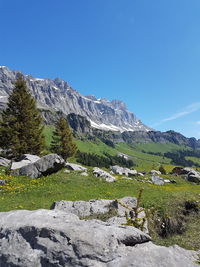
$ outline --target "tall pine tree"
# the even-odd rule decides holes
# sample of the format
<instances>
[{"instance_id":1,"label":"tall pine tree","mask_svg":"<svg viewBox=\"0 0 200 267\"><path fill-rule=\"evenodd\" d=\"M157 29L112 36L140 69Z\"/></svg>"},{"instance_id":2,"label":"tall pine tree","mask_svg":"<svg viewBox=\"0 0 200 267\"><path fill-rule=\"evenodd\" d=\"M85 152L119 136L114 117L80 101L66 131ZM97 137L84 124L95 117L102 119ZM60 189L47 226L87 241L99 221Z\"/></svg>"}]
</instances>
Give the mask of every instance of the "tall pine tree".
<instances>
[{"instance_id":1,"label":"tall pine tree","mask_svg":"<svg viewBox=\"0 0 200 267\"><path fill-rule=\"evenodd\" d=\"M42 119L37 109L35 100L31 95L26 85L26 83L23 79L20 73L17 77L14 88L8 99L7 108L3 111L2 118L0 125L0 147L4 148L9 153L11 157L17 157L25 153L27 153L39 155L43 147L44 142L44 138L42 134L43 128L41 124Z\"/></svg>"},{"instance_id":2,"label":"tall pine tree","mask_svg":"<svg viewBox=\"0 0 200 267\"><path fill-rule=\"evenodd\" d=\"M77 149L76 145L73 143L73 139L71 131L65 118L61 117L58 121L56 125L55 131L53 133L53 139L51 145L51 151L56 153L63 157L65 160L69 157L73 156L75 153Z\"/></svg>"}]
</instances>

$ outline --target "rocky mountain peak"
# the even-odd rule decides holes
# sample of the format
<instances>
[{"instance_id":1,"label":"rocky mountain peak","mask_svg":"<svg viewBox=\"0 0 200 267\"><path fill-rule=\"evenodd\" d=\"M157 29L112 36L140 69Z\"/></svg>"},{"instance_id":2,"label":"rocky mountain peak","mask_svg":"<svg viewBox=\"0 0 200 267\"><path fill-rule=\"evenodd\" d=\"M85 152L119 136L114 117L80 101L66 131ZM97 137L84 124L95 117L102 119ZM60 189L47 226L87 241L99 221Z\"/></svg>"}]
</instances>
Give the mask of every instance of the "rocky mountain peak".
<instances>
[{"instance_id":1,"label":"rocky mountain peak","mask_svg":"<svg viewBox=\"0 0 200 267\"><path fill-rule=\"evenodd\" d=\"M90 122L92 127L93 127L105 130L120 131L148 131L151 129L146 126L139 120L138 120L134 114L128 111L124 103L118 100L112 100L111 102L104 98L98 99L94 95L85 96L81 95L78 91L74 90L69 84L60 78L50 79L35 78L30 75L23 75L22 73L32 94L35 98L39 107L52 110L60 111L67 115L72 113L86 117ZM13 71L3 65L0 69L0 108L4 108L8 96L11 92L13 88L16 76L19 71Z\"/></svg>"}]
</instances>

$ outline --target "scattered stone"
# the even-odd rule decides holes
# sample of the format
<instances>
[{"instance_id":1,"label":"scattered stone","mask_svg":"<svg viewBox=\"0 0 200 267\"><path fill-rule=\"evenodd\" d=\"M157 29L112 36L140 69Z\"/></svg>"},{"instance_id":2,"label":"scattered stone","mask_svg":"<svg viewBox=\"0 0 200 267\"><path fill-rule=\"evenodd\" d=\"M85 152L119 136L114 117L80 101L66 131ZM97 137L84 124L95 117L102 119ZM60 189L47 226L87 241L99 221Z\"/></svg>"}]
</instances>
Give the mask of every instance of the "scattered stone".
<instances>
[{"instance_id":1,"label":"scattered stone","mask_svg":"<svg viewBox=\"0 0 200 267\"><path fill-rule=\"evenodd\" d=\"M158 185L164 185L164 179L162 177L156 176L152 176L151 179L153 184Z\"/></svg>"},{"instance_id":2,"label":"scattered stone","mask_svg":"<svg viewBox=\"0 0 200 267\"><path fill-rule=\"evenodd\" d=\"M171 183L171 180L167 179L164 179L164 183Z\"/></svg>"},{"instance_id":3,"label":"scattered stone","mask_svg":"<svg viewBox=\"0 0 200 267\"><path fill-rule=\"evenodd\" d=\"M56 154L50 154L41 158L34 163L31 163L18 169L12 171L12 175L19 176L26 176L32 178L39 178L39 177L48 175L52 173L56 172L65 166L65 162L63 158Z\"/></svg>"},{"instance_id":4,"label":"scattered stone","mask_svg":"<svg viewBox=\"0 0 200 267\"><path fill-rule=\"evenodd\" d=\"M156 170L151 170L149 173L152 175L161 175L161 172Z\"/></svg>"},{"instance_id":5,"label":"scattered stone","mask_svg":"<svg viewBox=\"0 0 200 267\"><path fill-rule=\"evenodd\" d=\"M143 178L144 174L140 172L139 172L137 174L138 176L142 176Z\"/></svg>"},{"instance_id":6,"label":"scattered stone","mask_svg":"<svg viewBox=\"0 0 200 267\"><path fill-rule=\"evenodd\" d=\"M117 165L113 166L110 167L111 171L110 173L115 174L121 175L125 175L131 177L131 176L135 176L137 175L137 171L135 170L131 170L128 168L121 167Z\"/></svg>"},{"instance_id":7,"label":"scattered stone","mask_svg":"<svg viewBox=\"0 0 200 267\"><path fill-rule=\"evenodd\" d=\"M131 178L126 176L122 176L121 179L128 180L134 180Z\"/></svg>"},{"instance_id":8,"label":"scattered stone","mask_svg":"<svg viewBox=\"0 0 200 267\"><path fill-rule=\"evenodd\" d=\"M93 169L93 174L95 177L99 177L102 178L107 182L114 182L116 180L115 177L114 177L107 172L99 168L95 167Z\"/></svg>"},{"instance_id":9,"label":"scattered stone","mask_svg":"<svg viewBox=\"0 0 200 267\"><path fill-rule=\"evenodd\" d=\"M0 185L5 185L8 181L4 179L5 180L0 180Z\"/></svg>"},{"instance_id":10,"label":"scattered stone","mask_svg":"<svg viewBox=\"0 0 200 267\"><path fill-rule=\"evenodd\" d=\"M70 173L70 170L64 170L64 173L68 173L66 174Z\"/></svg>"},{"instance_id":11,"label":"scattered stone","mask_svg":"<svg viewBox=\"0 0 200 267\"><path fill-rule=\"evenodd\" d=\"M84 176L88 176L88 173L86 172L82 172L81 175Z\"/></svg>"},{"instance_id":12,"label":"scattered stone","mask_svg":"<svg viewBox=\"0 0 200 267\"><path fill-rule=\"evenodd\" d=\"M186 177L188 181L193 182L199 184L200 184L200 173L196 171L193 171L187 174L189 175Z\"/></svg>"},{"instance_id":13,"label":"scattered stone","mask_svg":"<svg viewBox=\"0 0 200 267\"><path fill-rule=\"evenodd\" d=\"M1 157L0 158L0 166L6 167L10 167L9 166L11 162L11 161L5 158Z\"/></svg>"},{"instance_id":14,"label":"scattered stone","mask_svg":"<svg viewBox=\"0 0 200 267\"><path fill-rule=\"evenodd\" d=\"M33 163L40 159L40 157L35 155L27 154L25 154L21 156L18 160L19 161L12 162L11 169L12 170L18 169L22 167L26 166L31 163Z\"/></svg>"},{"instance_id":15,"label":"scattered stone","mask_svg":"<svg viewBox=\"0 0 200 267\"><path fill-rule=\"evenodd\" d=\"M65 165L65 167L71 170L76 171L87 171L87 168L84 167L80 165L72 163L67 162Z\"/></svg>"}]
</instances>

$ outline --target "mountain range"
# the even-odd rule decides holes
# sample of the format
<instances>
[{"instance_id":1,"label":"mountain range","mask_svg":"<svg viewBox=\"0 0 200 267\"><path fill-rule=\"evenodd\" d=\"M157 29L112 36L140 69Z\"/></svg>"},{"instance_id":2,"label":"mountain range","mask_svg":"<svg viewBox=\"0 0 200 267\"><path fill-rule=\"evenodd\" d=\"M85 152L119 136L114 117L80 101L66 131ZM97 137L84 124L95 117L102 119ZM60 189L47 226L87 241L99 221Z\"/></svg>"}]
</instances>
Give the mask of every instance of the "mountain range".
<instances>
[{"instance_id":1,"label":"mountain range","mask_svg":"<svg viewBox=\"0 0 200 267\"><path fill-rule=\"evenodd\" d=\"M118 100L109 101L104 98L97 99L94 95L84 96L82 95L71 87L68 83L59 78L51 79L47 79L35 78L30 75L25 75L21 73L26 81L28 87L35 98L40 109L45 110L49 110L60 111L67 115L71 113L77 114L86 117L92 127L104 130L121 131L119 132L130 131L147 131L151 130L148 126L144 125L134 114L128 111L124 103ZM0 107L3 108L6 104L9 95L14 87L14 82L19 71L13 71L5 66L0 66Z\"/></svg>"}]
</instances>

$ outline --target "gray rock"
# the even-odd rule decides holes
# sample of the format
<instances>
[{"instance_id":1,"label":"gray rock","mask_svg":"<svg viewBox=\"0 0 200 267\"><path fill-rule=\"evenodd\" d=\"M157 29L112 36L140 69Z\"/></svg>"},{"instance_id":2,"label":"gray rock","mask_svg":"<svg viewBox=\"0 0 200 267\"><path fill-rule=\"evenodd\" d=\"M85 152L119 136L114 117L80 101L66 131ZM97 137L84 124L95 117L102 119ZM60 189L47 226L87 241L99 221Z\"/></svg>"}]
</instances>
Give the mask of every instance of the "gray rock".
<instances>
[{"instance_id":1,"label":"gray rock","mask_svg":"<svg viewBox=\"0 0 200 267\"><path fill-rule=\"evenodd\" d=\"M83 172L79 175L86 176L88 176L88 173L87 172Z\"/></svg>"},{"instance_id":2,"label":"gray rock","mask_svg":"<svg viewBox=\"0 0 200 267\"><path fill-rule=\"evenodd\" d=\"M22 167L26 166L31 163L33 163L40 159L40 157L36 155L27 154L23 154L25 155L22 155L18 161L12 162L11 169L12 170L18 169Z\"/></svg>"},{"instance_id":3,"label":"gray rock","mask_svg":"<svg viewBox=\"0 0 200 267\"><path fill-rule=\"evenodd\" d=\"M71 170L78 171L87 171L87 168L84 167L80 165L72 163L67 162L65 165L65 167Z\"/></svg>"},{"instance_id":4,"label":"gray rock","mask_svg":"<svg viewBox=\"0 0 200 267\"><path fill-rule=\"evenodd\" d=\"M48 175L52 173L56 172L65 166L65 162L63 158L56 154L50 154L41 158L34 163L31 163L25 166L18 169L12 171L12 175L21 176L26 176L32 178L37 178L39 177Z\"/></svg>"},{"instance_id":5,"label":"gray rock","mask_svg":"<svg viewBox=\"0 0 200 267\"><path fill-rule=\"evenodd\" d=\"M138 176L142 176L143 178L144 174L140 172L139 172L137 174Z\"/></svg>"},{"instance_id":6,"label":"gray rock","mask_svg":"<svg viewBox=\"0 0 200 267\"><path fill-rule=\"evenodd\" d=\"M161 172L156 170L151 170L149 173L152 175L161 175Z\"/></svg>"},{"instance_id":7,"label":"gray rock","mask_svg":"<svg viewBox=\"0 0 200 267\"><path fill-rule=\"evenodd\" d=\"M99 99L89 96L85 97L71 87L70 87L68 83L58 78L53 80L49 79L42 79L34 78L29 75L24 75L23 77L26 82L29 89L30 89L31 93L37 100L38 107L42 108L43 111L48 110L56 110L61 112L66 115L73 113L86 117L91 123L93 127L107 130L124 131L129 130L138 131L147 131L151 129L144 125L141 121L137 119L135 115L127 110L125 104L120 101L116 100L109 101L105 99ZM16 79L17 72L9 70L6 66L5 68L0 68L0 95L2 96L0 99L0 106L6 107L5 106L8 96L11 92L14 86L14 82ZM43 112L45 119L47 112ZM105 112L102 114L102 109Z\"/></svg>"},{"instance_id":8,"label":"gray rock","mask_svg":"<svg viewBox=\"0 0 200 267\"><path fill-rule=\"evenodd\" d=\"M1 157L0 158L0 166L7 167L10 165L11 161L5 158Z\"/></svg>"},{"instance_id":9,"label":"gray rock","mask_svg":"<svg viewBox=\"0 0 200 267\"><path fill-rule=\"evenodd\" d=\"M131 170L128 168L121 167L117 165L113 166L110 167L111 171L110 173L112 172L113 174L124 175L131 177L131 176L135 176L137 175L137 171L135 170Z\"/></svg>"},{"instance_id":10,"label":"gray rock","mask_svg":"<svg viewBox=\"0 0 200 267\"><path fill-rule=\"evenodd\" d=\"M164 179L164 183L171 183L171 180L167 179Z\"/></svg>"},{"instance_id":11,"label":"gray rock","mask_svg":"<svg viewBox=\"0 0 200 267\"><path fill-rule=\"evenodd\" d=\"M1 179L0 181L0 185L5 185L7 181L8 183L8 180L2 179L4 180Z\"/></svg>"},{"instance_id":12,"label":"gray rock","mask_svg":"<svg viewBox=\"0 0 200 267\"><path fill-rule=\"evenodd\" d=\"M114 182L116 180L114 176L111 175L107 172L99 168L95 167L93 169L93 174L96 178L97 177L103 178L106 182Z\"/></svg>"},{"instance_id":13,"label":"gray rock","mask_svg":"<svg viewBox=\"0 0 200 267\"><path fill-rule=\"evenodd\" d=\"M200 265L194 263L197 259L197 252L184 249L176 245L170 247L158 246L150 242L139 244L133 248L127 247L127 253L120 258L117 258L112 262L107 265L107 267L136 267L196 267Z\"/></svg>"},{"instance_id":14,"label":"gray rock","mask_svg":"<svg viewBox=\"0 0 200 267\"><path fill-rule=\"evenodd\" d=\"M66 174L70 173L70 170L64 170L64 173L68 173Z\"/></svg>"},{"instance_id":15,"label":"gray rock","mask_svg":"<svg viewBox=\"0 0 200 267\"><path fill-rule=\"evenodd\" d=\"M189 174L188 172L187 180L191 182L193 182L199 184L200 184L200 173L199 172L195 172L194 174L194 172L190 172Z\"/></svg>"},{"instance_id":16,"label":"gray rock","mask_svg":"<svg viewBox=\"0 0 200 267\"><path fill-rule=\"evenodd\" d=\"M58 201L53 203L51 207L51 209L53 209L65 211L65 212L74 214L80 217L86 217L91 216L95 214L104 214L110 212L110 210L119 208L117 202L113 200L103 199L92 199L94 200L84 201Z\"/></svg>"},{"instance_id":17,"label":"gray rock","mask_svg":"<svg viewBox=\"0 0 200 267\"><path fill-rule=\"evenodd\" d=\"M131 226L116 226L96 220L87 221L78 219L76 215L70 214L57 210L38 210L34 211L19 210L0 213L0 267L7 267L15 266L22 267L38 267L55 266L59 267L63 266L70 267L86 266L103 267L125 267L129 266L136 267L184 267L182 266L192 267L199 266L194 263L197 258L197 252L185 250L177 246L167 248L155 245L150 242L150 237L139 230Z\"/></svg>"},{"instance_id":18,"label":"gray rock","mask_svg":"<svg viewBox=\"0 0 200 267\"><path fill-rule=\"evenodd\" d=\"M1 267L10 266L32 267L39 266L107 266L108 263L121 256L125 250L126 246L133 246L137 244L149 241L150 237L134 227L124 226L111 226L107 223L95 220L87 221L79 220L77 216L56 210L39 210L33 211L19 210L0 214L0 233L1 237L0 242L0 259Z\"/></svg>"},{"instance_id":19,"label":"gray rock","mask_svg":"<svg viewBox=\"0 0 200 267\"><path fill-rule=\"evenodd\" d=\"M163 185L164 183L164 179L162 177L156 176L152 176L151 179L153 184L158 185Z\"/></svg>"}]
</instances>

